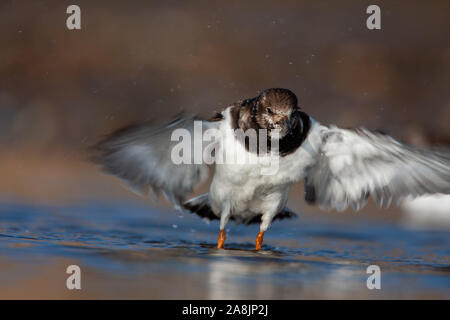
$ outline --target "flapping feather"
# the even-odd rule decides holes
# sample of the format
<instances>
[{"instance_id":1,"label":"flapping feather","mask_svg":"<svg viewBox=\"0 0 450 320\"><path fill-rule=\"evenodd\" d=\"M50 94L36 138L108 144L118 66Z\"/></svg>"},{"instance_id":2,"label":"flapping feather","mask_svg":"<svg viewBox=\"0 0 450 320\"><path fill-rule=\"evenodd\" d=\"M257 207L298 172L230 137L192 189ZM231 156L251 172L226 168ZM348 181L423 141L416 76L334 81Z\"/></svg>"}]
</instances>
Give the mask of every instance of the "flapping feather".
<instances>
[{"instance_id":1,"label":"flapping feather","mask_svg":"<svg viewBox=\"0 0 450 320\"><path fill-rule=\"evenodd\" d=\"M307 186L314 188L314 197L319 206L326 208L334 208L338 210L344 210L350 205L354 210L358 210L365 205L369 196L373 197L379 206L385 205L389 206L392 200L398 204L406 196L417 196L437 193L450 194L450 155L439 152L421 150L401 143L386 135L369 131L365 129L346 130L333 127L322 134L322 143L317 162L310 170L307 177Z\"/></svg>"},{"instance_id":2,"label":"flapping feather","mask_svg":"<svg viewBox=\"0 0 450 320\"><path fill-rule=\"evenodd\" d=\"M94 161L101 166L104 171L116 176L122 180L134 191L141 195L147 195L151 189L156 195L162 192L171 202L180 205L192 191L195 185L205 180L209 172L209 168L203 161L199 164L195 164L193 150L192 150L190 163L175 164L172 160L172 150L179 141L171 141L172 132L177 129L184 129L188 130L192 139L191 144L193 148L195 139L202 139L202 137L194 134L194 123L195 117L190 115L184 115L178 117L173 121L163 126L148 122L123 128L109 135L92 148L95 150ZM213 126L212 122L202 121L203 129Z\"/></svg>"}]
</instances>

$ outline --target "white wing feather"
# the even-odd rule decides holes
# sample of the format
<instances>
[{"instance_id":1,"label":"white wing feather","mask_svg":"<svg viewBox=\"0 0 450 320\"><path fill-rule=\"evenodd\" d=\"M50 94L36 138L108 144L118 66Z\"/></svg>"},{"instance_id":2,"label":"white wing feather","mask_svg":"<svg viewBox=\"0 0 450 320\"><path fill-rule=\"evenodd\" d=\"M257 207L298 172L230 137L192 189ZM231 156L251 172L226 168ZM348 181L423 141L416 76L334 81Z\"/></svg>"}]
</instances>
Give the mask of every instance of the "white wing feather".
<instances>
[{"instance_id":1,"label":"white wing feather","mask_svg":"<svg viewBox=\"0 0 450 320\"><path fill-rule=\"evenodd\" d=\"M306 180L308 186L314 187L315 201L322 207L343 210L350 206L358 210L366 204L368 197L372 196L380 206L384 204L389 205L393 199L397 204L406 196L415 196L438 193L450 194L450 155L441 153L417 149L401 143L386 135L369 131L365 129L347 130L333 127L323 133L322 138L322 143L317 162L310 170Z\"/></svg>"},{"instance_id":2,"label":"white wing feather","mask_svg":"<svg viewBox=\"0 0 450 320\"><path fill-rule=\"evenodd\" d=\"M116 176L122 180L134 191L144 196L151 190L157 195L160 191L171 201L177 204L181 204L193 190L194 186L207 178L210 169L205 163L195 164L193 160L188 164L175 164L171 158L172 148L179 142L171 140L171 135L174 130L180 128L187 129L193 138L202 139L193 134L195 116L181 116L167 125L159 126L149 123L131 126L113 133L94 147L97 153L94 159L106 172ZM202 121L203 127L211 127L217 123ZM193 139L190 145L194 145ZM195 152L191 152L192 158Z\"/></svg>"}]
</instances>

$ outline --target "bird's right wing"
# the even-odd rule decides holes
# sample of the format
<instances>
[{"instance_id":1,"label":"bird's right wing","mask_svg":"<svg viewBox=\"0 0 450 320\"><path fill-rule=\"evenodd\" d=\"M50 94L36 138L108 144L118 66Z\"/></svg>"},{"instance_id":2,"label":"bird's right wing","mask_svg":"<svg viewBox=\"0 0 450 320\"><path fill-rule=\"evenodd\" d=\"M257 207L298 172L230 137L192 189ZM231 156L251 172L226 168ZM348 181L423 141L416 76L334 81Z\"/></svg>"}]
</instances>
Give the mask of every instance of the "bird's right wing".
<instances>
[{"instance_id":1,"label":"bird's right wing","mask_svg":"<svg viewBox=\"0 0 450 320\"><path fill-rule=\"evenodd\" d=\"M308 202L317 202L321 207L345 210L350 204L356 211L365 205L368 197L372 196L380 206L384 204L389 205L393 199L397 204L408 195L413 197L425 194L432 194L437 193L450 194L450 155L442 153L422 150L411 147L401 143L386 135L369 131L365 129L347 130L334 127L322 132L322 141L316 164L311 168L306 178L306 194Z\"/></svg>"},{"instance_id":2,"label":"bird's right wing","mask_svg":"<svg viewBox=\"0 0 450 320\"><path fill-rule=\"evenodd\" d=\"M176 204L181 204L193 190L194 186L207 178L209 172L208 163L203 162L203 151L219 141L214 141L210 144L202 143L202 136L193 132L200 127L202 131L218 125L219 122L200 121L194 125L195 117L183 115L166 125L156 125L152 123L146 123L130 126L119 130L111 134L94 146L94 161L101 166L104 171L116 176L122 180L134 191L142 195L146 195L150 189L156 194L162 192L171 201ZM178 129L185 130L181 131L188 134L191 141L188 142L191 150L174 150L179 143L178 139L172 142L172 134ZM188 158L187 162L174 161L174 156L181 156ZM201 162L194 159L196 151L201 153Z\"/></svg>"}]
</instances>

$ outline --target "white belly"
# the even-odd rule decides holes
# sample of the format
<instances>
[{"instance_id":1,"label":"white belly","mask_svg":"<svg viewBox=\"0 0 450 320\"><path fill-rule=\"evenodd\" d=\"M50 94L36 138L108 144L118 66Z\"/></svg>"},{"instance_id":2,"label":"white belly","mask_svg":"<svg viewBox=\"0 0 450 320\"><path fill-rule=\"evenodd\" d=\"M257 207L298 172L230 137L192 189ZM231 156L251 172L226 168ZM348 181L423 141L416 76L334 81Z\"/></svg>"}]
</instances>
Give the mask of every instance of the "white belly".
<instances>
[{"instance_id":1,"label":"white belly","mask_svg":"<svg viewBox=\"0 0 450 320\"><path fill-rule=\"evenodd\" d=\"M312 146L311 139L316 139L314 134L309 136L300 148L293 153L283 157L273 155L259 156L255 153L249 153L243 144L237 141L232 131L226 130L231 126L224 122L221 129L222 137L218 153L224 155L221 162L216 161L214 177L210 187L209 198L212 210L219 217L227 204L231 210L231 215L242 217L251 217L255 215L266 214L274 216L286 206L290 189L292 183L304 178L306 173L306 168L315 162L316 150ZM226 159L242 161L237 163ZM221 153L223 149L226 153Z\"/></svg>"},{"instance_id":2,"label":"white belly","mask_svg":"<svg viewBox=\"0 0 450 320\"><path fill-rule=\"evenodd\" d=\"M285 206L287 202L290 189L291 183L277 184L267 184L264 178L252 175L251 172L245 172L237 167L232 168L226 167L222 167L218 165L216 168L216 173L211 184L209 196L211 207L215 214L220 216L225 205L228 204L231 210L231 215L245 219L262 214L275 214L281 211Z\"/></svg>"},{"instance_id":3,"label":"white belly","mask_svg":"<svg viewBox=\"0 0 450 320\"><path fill-rule=\"evenodd\" d=\"M262 214L271 214L275 215L285 207L292 182L287 179L280 164L273 174L268 174L270 165L258 163L259 160L257 155L248 153L243 146L239 145L234 151L241 154L246 154L253 158L253 162L248 161L243 164L228 163L215 165L215 174L211 184L209 196L212 209L219 217L225 205L228 204L231 210L231 215L245 219Z\"/></svg>"}]
</instances>

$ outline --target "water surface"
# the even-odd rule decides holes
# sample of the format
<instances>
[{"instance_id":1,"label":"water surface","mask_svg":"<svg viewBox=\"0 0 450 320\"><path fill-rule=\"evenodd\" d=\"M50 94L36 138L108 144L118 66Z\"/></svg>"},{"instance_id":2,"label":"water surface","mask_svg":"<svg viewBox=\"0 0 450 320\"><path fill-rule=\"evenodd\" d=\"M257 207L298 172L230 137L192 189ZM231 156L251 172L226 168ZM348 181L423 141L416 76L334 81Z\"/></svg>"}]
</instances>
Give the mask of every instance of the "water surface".
<instances>
[{"instance_id":1,"label":"water surface","mask_svg":"<svg viewBox=\"0 0 450 320\"><path fill-rule=\"evenodd\" d=\"M171 299L266 299L343 298L450 298L450 233L443 231L408 230L391 223L360 222L351 224L326 223L300 217L294 220L275 222L266 234L262 252L253 251L258 226L237 226L230 222L225 250L216 250L218 222L207 223L190 214L181 214L173 210L147 207L129 203L90 203L73 206L36 206L4 202L0 207L0 298L148 298ZM72 264L78 264L82 271L82 289L78 291L66 290L66 267ZM374 264L381 268L381 290L368 290L366 284L368 266Z\"/></svg>"}]
</instances>

